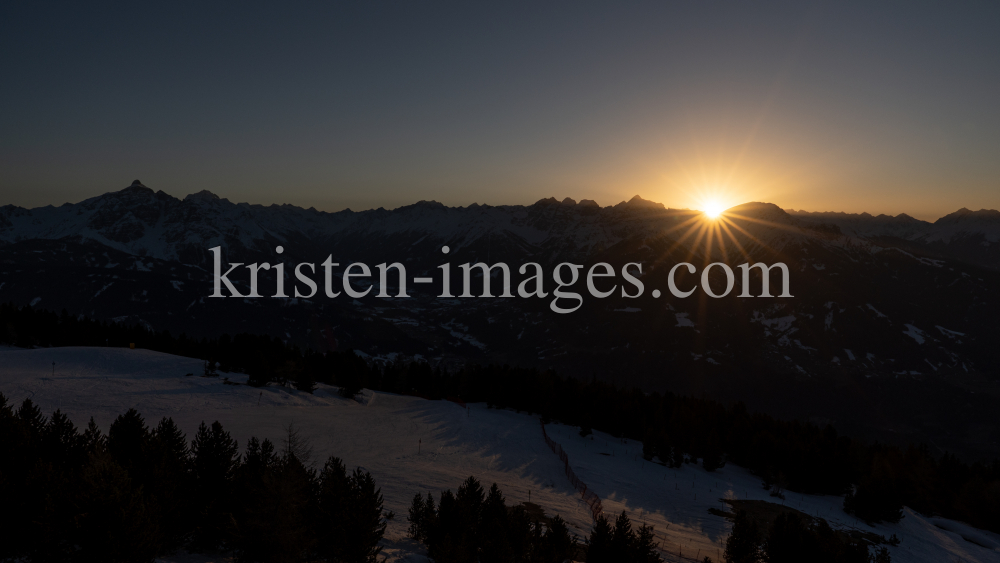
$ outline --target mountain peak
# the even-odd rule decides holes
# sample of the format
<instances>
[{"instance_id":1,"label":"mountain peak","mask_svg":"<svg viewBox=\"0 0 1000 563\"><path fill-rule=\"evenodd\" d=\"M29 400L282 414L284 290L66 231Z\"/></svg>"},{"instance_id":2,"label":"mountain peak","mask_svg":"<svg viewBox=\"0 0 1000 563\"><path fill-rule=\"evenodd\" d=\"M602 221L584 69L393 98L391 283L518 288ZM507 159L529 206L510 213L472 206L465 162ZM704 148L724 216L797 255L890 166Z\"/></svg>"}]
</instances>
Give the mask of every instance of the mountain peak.
<instances>
[{"instance_id":1,"label":"mountain peak","mask_svg":"<svg viewBox=\"0 0 1000 563\"><path fill-rule=\"evenodd\" d=\"M952 224L969 220L986 220L990 222L1000 220L1000 211L989 209L981 209L977 211L973 211L964 207L937 220L934 224Z\"/></svg>"},{"instance_id":2,"label":"mountain peak","mask_svg":"<svg viewBox=\"0 0 1000 563\"><path fill-rule=\"evenodd\" d=\"M666 207L662 203L658 203L653 201L644 199L638 194L626 202L623 202L618 205L633 208L663 209Z\"/></svg>"},{"instance_id":3,"label":"mountain peak","mask_svg":"<svg viewBox=\"0 0 1000 563\"><path fill-rule=\"evenodd\" d=\"M763 202L748 202L743 204L737 205L729 208L724 212L739 218L750 218L778 223L783 223L792 224L796 220L784 210L775 204Z\"/></svg>"},{"instance_id":4,"label":"mountain peak","mask_svg":"<svg viewBox=\"0 0 1000 563\"><path fill-rule=\"evenodd\" d=\"M207 190L203 190L196 193L190 194L184 198L184 201L199 201L215 201L220 199L217 195Z\"/></svg>"},{"instance_id":5,"label":"mountain peak","mask_svg":"<svg viewBox=\"0 0 1000 563\"><path fill-rule=\"evenodd\" d=\"M140 180L136 179L127 187L117 192L110 192L105 195L112 197L134 197L143 194L152 194L153 190L142 184Z\"/></svg>"}]
</instances>

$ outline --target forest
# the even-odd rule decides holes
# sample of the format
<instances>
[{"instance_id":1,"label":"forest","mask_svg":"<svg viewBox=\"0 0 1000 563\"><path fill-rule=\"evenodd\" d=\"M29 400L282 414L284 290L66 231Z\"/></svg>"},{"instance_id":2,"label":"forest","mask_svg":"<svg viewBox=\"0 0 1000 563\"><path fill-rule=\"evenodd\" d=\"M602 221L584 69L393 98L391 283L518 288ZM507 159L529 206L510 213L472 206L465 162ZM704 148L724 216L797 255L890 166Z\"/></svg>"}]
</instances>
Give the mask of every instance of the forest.
<instances>
[{"instance_id":1,"label":"forest","mask_svg":"<svg viewBox=\"0 0 1000 563\"><path fill-rule=\"evenodd\" d=\"M0 514L0 561L144 563L182 549L196 553L230 554L236 562L285 563L301 562L376 563L392 512L384 509L382 495L371 474L358 468L349 473L341 459L331 455L319 471L313 467L311 448L290 425L280 446L251 437L243 450L219 422L202 423L190 443L171 418L164 417L152 428L134 408L116 417L105 435L91 418L82 433L59 409L47 418L29 398L15 410L0 393L0 490L6 507ZM557 563L581 559L591 563L662 563L651 526L634 528L624 511L612 523L601 514L582 546L559 516L548 518L540 507L527 503L509 506L495 482L487 492L472 475L456 491L414 496L408 512L408 535L426 546L428 555L437 563ZM814 531L795 519L777 519L763 541L755 523L739 513L727 543L725 561L783 563L807 560L867 563L890 563L884 547L870 558L866 543L852 541L822 525Z\"/></svg>"}]
</instances>

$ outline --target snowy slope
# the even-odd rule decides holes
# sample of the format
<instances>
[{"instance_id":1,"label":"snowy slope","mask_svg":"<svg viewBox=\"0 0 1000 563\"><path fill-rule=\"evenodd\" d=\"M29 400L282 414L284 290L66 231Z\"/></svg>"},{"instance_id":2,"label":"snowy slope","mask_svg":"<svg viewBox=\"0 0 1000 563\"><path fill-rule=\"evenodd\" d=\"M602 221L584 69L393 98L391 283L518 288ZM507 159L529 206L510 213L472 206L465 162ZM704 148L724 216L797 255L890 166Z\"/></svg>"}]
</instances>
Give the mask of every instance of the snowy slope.
<instances>
[{"instance_id":1,"label":"snowy slope","mask_svg":"<svg viewBox=\"0 0 1000 563\"><path fill-rule=\"evenodd\" d=\"M585 536L591 527L590 513L566 480L560 462L546 446L536 417L472 405L467 410L453 403L365 391L363 403L342 399L324 385L313 395L282 388L258 389L188 374L201 372L201 361L141 350L102 348L63 348L26 350L0 349L0 389L15 405L30 397L46 414L60 408L78 425L84 425L91 415L105 431L114 417L133 406L152 424L165 415L172 417L190 438L200 421L220 420L243 446L251 435L280 442L284 427L291 422L312 441L316 463L335 453L349 466L362 466L373 473L385 496L386 507L397 514L387 531L386 552L391 561L424 561L420 548L405 537L407 508L414 493L456 488L470 473L485 483L498 482L510 502L525 501L528 495L550 515L561 514L577 534ZM676 471L642 461L640 443L621 441L600 433L584 440L574 428L552 423L547 429L550 437L565 448L577 475L601 496L606 512L628 511L631 518L654 525L666 560L675 561L710 555L715 561L729 527L725 519L709 514L707 509L720 506L720 498L771 499L751 474L731 464L712 474L690 464ZM891 550L894 562L1000 562L1000 535L972 529L958 522L921 516L907 509L905 518L897 525L866 526L841 512L842 498L788 495L787 502L798 509L825 518L837 527L853 526L887 536L896 534L903 542Z\"/></svg>"}]
</instances>

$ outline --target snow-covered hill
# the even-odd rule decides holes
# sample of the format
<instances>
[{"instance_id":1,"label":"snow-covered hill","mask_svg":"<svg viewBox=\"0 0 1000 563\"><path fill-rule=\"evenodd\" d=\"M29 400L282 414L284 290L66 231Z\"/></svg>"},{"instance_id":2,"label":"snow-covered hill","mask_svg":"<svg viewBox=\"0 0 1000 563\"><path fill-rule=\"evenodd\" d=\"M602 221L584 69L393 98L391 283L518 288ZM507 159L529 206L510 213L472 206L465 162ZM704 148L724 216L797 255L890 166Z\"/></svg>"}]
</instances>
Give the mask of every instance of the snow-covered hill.
<instances>
[{"instance_id":1,"label":"snow-covered hill","mask_svg":"<svg viewBox=\"0 0 1000 563\"><path fill-rule=\"evenodd\" d=\"M201 361L140 350L105 348L57 348L26 350L9 348L0 350L0 389L15 405L30 397L47 415L59 408L80 426L92 416L105 431L117 415L134 406L151 423L169 415L190 438L201 421L219 420L243 446L251 435L279 442L286 426L293 423L313 444L316 462L336 453L350 466L362 466L374 475L385 496L386 507L396 512L385 541L389 561L425 561L420 547L405 537L407 508L414 493L455 489L470 473L486 483L498 482L510 502L527 501L528 495L550 515L560 514L580 537L589 533L592 517L565 477L559 460L544 443L538 418L474 404L465 409L454 403L365 391L361 403L341 398L324 385L312 395L281 387L259 389L240 384L241 376L213 378L199 377ZM575 428L550 423L546 432L567 451L575 473L601 497L606 512L627 511L631 518L653 525L667 561L688 561L708 555L717 561L729 524L722 518L707 511L721 506L721 498L773 500L759 485L758 479L732 464L711 474L692 464L673 470L641 460L641 443L622 441L600 433L582 439ZM800 510L824 518L836 527L855 527L888 537L896 533L902 543L889 549L895 562L1000 562L1000 536L956 522L923 516L907 509L900 524L869 527L842 512L842 498L790 494L785 502Z\"/></svg>"}]
</instances>

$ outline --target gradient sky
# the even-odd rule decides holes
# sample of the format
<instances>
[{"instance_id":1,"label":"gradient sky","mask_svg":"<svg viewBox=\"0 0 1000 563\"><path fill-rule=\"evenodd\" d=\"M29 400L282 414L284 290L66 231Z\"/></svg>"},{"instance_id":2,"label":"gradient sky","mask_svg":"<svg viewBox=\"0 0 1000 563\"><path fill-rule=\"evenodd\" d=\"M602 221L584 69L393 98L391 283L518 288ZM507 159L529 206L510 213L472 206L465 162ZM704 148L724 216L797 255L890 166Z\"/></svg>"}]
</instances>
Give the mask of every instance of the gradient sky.
<instances>
[{"instance_id":1,"label":"gradient sky","mask_svg":"<svg viewBox=\"0 0 1000 563\"><path fill-rule=\"evenodd\" d=\"M524 204L549 196L593 199L606 206L638 194L673 207L699 208L709 198L730 205L752 200L769 201L786 208L899 214L933 219L960 208L1000 207L1000 2L720 2L704 0L627 2L436 2L407 0L289 6L282 3L132 3L106 8L79 3L3 2L0 10L0 202L32 207L80 200L126 186L134 179L179 197L205 188L234 201L293 204L327 210L393 207L431 198L449 204Z\"/></svg>"}]
</instances>

